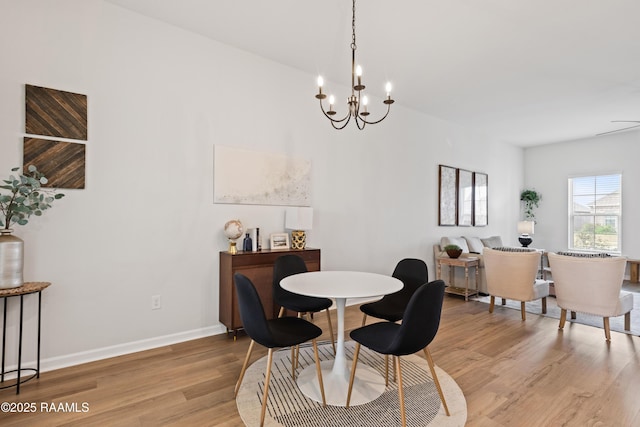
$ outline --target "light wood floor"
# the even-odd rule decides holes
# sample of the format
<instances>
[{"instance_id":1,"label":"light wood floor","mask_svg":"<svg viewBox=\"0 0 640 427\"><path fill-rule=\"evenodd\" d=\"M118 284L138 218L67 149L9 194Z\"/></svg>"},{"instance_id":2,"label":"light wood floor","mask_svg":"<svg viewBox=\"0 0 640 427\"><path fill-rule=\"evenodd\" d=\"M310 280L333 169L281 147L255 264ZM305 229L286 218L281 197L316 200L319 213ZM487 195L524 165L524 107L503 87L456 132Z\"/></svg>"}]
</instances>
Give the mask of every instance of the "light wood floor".
<instances>
[{"instance_id":1,"label":"light wood floor","mask_svg":"<svg viewBox=\"0 0 640 427\"><path fill-rule=\"evenodd\" d=\"M640 338L612 332L612 344L606 345L603 330L586 326L569 324L559 333L557 320L531 315L522 323L519 311L498 306L493 314L489 314L487 304L465 301L453 296L445 296L445 304L439 333L430 348L436 363L456 380L467 398L468 426L640 426ZM25 384L19 397L12 389L0 391L0 402L36 403L36 413L0 413L0 426L55 426L59 425L98 426L146 426L169 425L204 426L213 425L242 426L233 397L233 390L249 341L245 335L236 341L222 335L45 373L40 378ZM77 404L79 412L65 413L42 412L41 403ZM347 329L359 326L362 318L357 307L348 307L346 319ZM317 323L324 328L327 317L318 314ZM260 348L252 360L267 353ZM88 412L82 412L82 402L88 403Z\"/></svg>"}]
</instances>

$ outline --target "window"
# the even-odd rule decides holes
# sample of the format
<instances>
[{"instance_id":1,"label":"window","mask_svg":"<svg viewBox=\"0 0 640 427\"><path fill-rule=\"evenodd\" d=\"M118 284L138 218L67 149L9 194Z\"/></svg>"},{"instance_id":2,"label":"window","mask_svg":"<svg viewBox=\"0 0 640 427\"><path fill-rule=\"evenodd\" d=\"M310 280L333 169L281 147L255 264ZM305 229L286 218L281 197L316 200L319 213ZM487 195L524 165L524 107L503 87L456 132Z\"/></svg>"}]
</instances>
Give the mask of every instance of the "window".
<instances>
[{"instance_id":1,"label":"window","mask_svg":"<svg viewBox=\"0 0 640 427\"><path fill-rule=\"evenodd\" d=\"M569 179L569 248L576 250L621 253L621 174L575 177Z\"/></svg>"}]
</instances>

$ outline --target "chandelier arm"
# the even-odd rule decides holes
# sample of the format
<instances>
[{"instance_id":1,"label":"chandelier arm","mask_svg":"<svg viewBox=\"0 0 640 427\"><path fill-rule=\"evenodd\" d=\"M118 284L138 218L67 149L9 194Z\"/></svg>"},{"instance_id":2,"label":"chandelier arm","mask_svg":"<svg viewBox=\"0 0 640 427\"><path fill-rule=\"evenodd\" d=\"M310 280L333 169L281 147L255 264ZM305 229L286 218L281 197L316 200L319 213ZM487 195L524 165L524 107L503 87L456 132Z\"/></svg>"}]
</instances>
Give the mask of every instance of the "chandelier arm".
<instances>
[{"instance_id":1,"label":"chandelier arm","mask_svg":"<svg viewBox=\"0 0 640 427\"><path fill-rule=\"evenodd\" d=\"M363 120L360 116L355 116L355 122L359 130L363 130L366 125L367 122Z\"/></svg>"},{"instance_id":2,"label":"chandelier arm","mask_svg":"<svg viewBox=\"0 0 640 427\"><path fill-rule=\"evenodd\" d=\"M340 126L336 125L337 120L333 120L332 119L331 124L334 128L334 129L341 130L345 128L348 124L350 122L351 116L352 115L349 115L342 120L345 120L346 118L346 122Z\"/></svg>"},{"instance_id":3,"label":"chandelier arm","mask_svg":"<svg viewBox=\"0 0 640 427\"><path fill-rule=\"evenodd\" d=\"M340 123L346 120L350 117L351 114L349 113L344 117L341 119L335 119L328 115L324 109L322 104L322 100L320 100L320 106L321 110L327 119L328 118L331 122Z\"/></svg>"},{"instance_id":4,"label":"chandelier arm","mask_svg":"<svg viewBox=\"0 0 640 427\"><path fill-rule=\"evenodd\" d=\"M383 117L376 121L368 121L360 116L358 116L364 123L369 124L375 124L379 123L385 119L388 115L390 111L390 105L392 104L387 104L387 110L384 116Z\"/></svg>"}]
</instances>

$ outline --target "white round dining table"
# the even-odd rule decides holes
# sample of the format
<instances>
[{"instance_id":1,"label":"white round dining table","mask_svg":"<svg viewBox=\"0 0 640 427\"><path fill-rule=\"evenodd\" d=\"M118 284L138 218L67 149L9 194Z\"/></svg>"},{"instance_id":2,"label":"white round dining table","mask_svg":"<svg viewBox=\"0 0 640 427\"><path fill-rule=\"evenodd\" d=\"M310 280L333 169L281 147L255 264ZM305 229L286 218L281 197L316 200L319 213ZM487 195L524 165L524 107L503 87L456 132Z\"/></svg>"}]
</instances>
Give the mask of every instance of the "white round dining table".
<instances>
[{"instance_id":1,"label":"white round dining table","mask_svg":"<svg viewBox=\"0 0 640 427\"><path fill-rule=\"evenodd\" d=\"M338 328L335 360L321 362L324 387L327 405L346 406L350 371L350 365L345 354L344 314L347 298L367 298L381 296L399 291L403 286L403 282L393 277L375 273L351 271L316 271L291 275L281 280L280 284L283 289L302 295L330 298L336 301ZM381 395L385 389L385 380L379 372L363 363L359 363L353 387L350 406L360 405L372 401ZM315 366L310 365L298 375L297 385L304 394L315 401L322 402Z\"/></svg>"}]
</instances>

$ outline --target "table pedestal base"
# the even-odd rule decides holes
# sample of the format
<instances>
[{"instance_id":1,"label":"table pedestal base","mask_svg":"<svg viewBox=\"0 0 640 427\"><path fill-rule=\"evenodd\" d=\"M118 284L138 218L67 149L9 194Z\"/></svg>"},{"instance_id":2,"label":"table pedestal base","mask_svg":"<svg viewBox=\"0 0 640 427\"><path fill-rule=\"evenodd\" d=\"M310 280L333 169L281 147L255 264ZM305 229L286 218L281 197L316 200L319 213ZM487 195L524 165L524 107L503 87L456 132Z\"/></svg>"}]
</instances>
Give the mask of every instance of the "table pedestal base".
<instances>
[{"instance_id":1,"label":"table pedestal base","mask_svg":"<svg viewBox=\"0 0 640 427\"><path fill-rule=\"evenodd\" d=\"M342 368L335 366L333 360L321 362L322 372L326 403L333 406L345 406L348 390L351 360ZM350 406L360 405L376 399L385 391L385 379L379 372L359 361L357 368L350 402ZM311 364L298 375L297 383L300 390L309 398L318 402L322 402L315 364Z\"/></svg>"}]
</instances>

